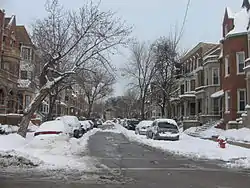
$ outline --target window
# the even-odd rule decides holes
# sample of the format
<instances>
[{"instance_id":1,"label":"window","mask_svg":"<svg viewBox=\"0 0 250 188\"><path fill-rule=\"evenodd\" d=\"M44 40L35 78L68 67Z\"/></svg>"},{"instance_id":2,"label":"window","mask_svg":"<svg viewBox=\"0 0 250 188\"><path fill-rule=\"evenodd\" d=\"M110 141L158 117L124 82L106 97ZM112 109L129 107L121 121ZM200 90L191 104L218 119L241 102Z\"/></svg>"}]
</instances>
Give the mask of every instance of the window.
<instances>
[{"instance_id":1,"label":"window","mask_svg":"<svg viewBox=\"0 0 250 188\"><path fill-rule=\"evenodd\" d=\"M227 55L225 58L225 76L228 76L230 73L230 67L229 62L229 58Z\"/></svg>"},{"instance_id":2,"label":"window","mask_svg":"<svg viewBox=\"0 0 250 188\"><path fill-rule=\"evenodd\" d=\"M219 98L215 98L214 100L213 98L213 109L214 115L218 115L219 113Z\"/></svg>"},{"instance_id":3,"label":"window","mask_svg":"<svg viewBox=\"0 0 250 188\"><path fill-rule=\"evenodd\" d=\"M27 71L21 71L21 79L27 79L28 77Z\"/></svg>"},{"instance_id":4,"label":"window","mask_svg":"<svg viewBox=\"0 0 250 188\"><path fill-rule=\"evenodd\" d=\"M237 93L238 111L240 112L245 111L246 101L246 90L244 89L238 89Z\"/></svg>"},{"instance_id":5,"label":"window","mask_svg":"<svg viewBox=\"0 0 250 188\"><path fill-rule=\"evenodd\" d=\"M230 103L231 99L230 98L230 91L226 91L225 94L225 110L226 112L230 112Z\"/></svg>"},{"instance_id":6,"label":"window","mask_svg":"<svg viewBox=\"0 0 250 188\"><path fill-rule=\"evenodd\" d=\"M191 80L191 91L195 91L195 80Z\"/></svg>"},{"instance_id":7,"label":"window","mask_svg":"<svg viewBox=\"0 0 250 188\"><path fill-rule=\"evenodd\" d=\"M31 97L29 95L25 95L25 107L26 107L30 104L31 100Z\"/></svg>"},{"instance_id":8,"label":"window","mask_svg":"<svg viewBox=\"0 0 250 188\"><path fill-rule=\"evenodd\" d=\"M244 73L244 66L245 62L244 64L245 60L245 52L237 52L236 55L237 69L237 74L242 73Z\"/></svg>"},{"instance_id":9,"label":"window","mask_svg":"<svg viewBox=\"0 0 250 188\"><path fill-rule=\"evenodd\" d=\"M181 86L181 94L184 94L184 89L185 87L183 83Z\"/></svg>"},{"instance_id":10,"label":"window","mask_svg":"<svg viewBox=\"0 0 250 188\"><path fill-rule=\"evenodd\" d=\"M219 83L219 68L215 68L213 69L212 70L212 84L214 85L218 85Z\"/></svg>"},{"instance_id":11,"label":"window","mask_svg":"<svg viewBox=\"0 0 250 188\"><path fill-rule=\"evenodd\" d=\"M5 97L3 89L0 89L0 105L4 105Z\"/></svg>"},{"instance_id":12,"label":"window","mask_svg":"<svg viewBox=\"0 0 250 188\"><path fill-rule=\"evenodd\" d=\"M188 81L185 81L185 92L189 91L188 90Z\"/></svg>"},{"instance_id":13,"label":"window","mask_svg":"<svg viewBox=\"0 0 250 188\"><path fill-rule=\"evenodd\" d=\"M26 47L22 47L22 58L25 60L31 60L31 49Z\"/></svg>"},{"instance_id":14,"label":"window","mask_svg":"<svg viewBox=\"0 0 250 188\"><path fill-rule=\"evenodd\" d=\"M4 70L10 71L8 70L10 70L10 66L8 62L4 62Z\"/></svg>"}]
</instances>

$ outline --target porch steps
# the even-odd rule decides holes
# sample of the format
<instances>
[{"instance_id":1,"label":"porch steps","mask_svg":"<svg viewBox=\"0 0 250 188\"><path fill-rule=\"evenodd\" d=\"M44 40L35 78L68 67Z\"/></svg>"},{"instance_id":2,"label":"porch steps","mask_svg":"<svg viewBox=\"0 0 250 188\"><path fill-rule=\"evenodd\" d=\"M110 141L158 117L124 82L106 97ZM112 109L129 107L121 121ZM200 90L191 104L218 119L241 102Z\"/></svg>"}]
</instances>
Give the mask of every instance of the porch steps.
<instances>
[{"instance_id":1,"label":"porch steps","mask_svg":"<svg viewBox=\"0 0 250 188\"><path fill-rule=\"evenodd\" d=\"M187 129L189 130L184 131L187 135L195 137L200 137L200 133L207 130L216 125L217 125L218 121L213 121L215 122L209 122L201 126L197 127L193 127L192 129Z\"/></svg>"}]
</instances>

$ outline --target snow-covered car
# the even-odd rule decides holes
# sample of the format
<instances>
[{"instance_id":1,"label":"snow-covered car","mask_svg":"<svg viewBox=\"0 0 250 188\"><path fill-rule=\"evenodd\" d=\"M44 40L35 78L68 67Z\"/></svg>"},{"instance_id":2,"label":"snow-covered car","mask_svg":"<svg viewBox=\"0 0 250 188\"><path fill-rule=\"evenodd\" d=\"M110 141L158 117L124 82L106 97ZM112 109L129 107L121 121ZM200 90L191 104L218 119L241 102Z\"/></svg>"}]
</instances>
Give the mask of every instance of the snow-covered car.
<instances>
[{"instance_id":1,"label":"snow-covered car","mask_svg":"<svg viewBox=\"0 0 250 188\"><path fill-rule=\"evenodd\" d=\"M56 118L56 120L62 121L70 127L71 131L71 133L74 137L79 138L84 134L84 131L81 126L80 122L76 116L64 116Z\"/></svg>"},{"instance_id":2,"label":"snow-covered car","mask_svg":"<svg viewBox=\"0 0 250 188\"><path fill-rule=\"evenodd\" d=\"M104 122L103 125L107 125L112 126L114 125L114 122L112 120L108 120Z\"/></svg>"},{"instance_id":3,"label":"snow-covered car","mask_svg":"<svg viewBox=\"0 0 250 188\"><path fill-rule=\"evenodd\" d=\"M151 120L145 120L141 121L136 127L135 130L135 134L146 135L147 131L148 128L152 125L153 121Z\"/></svg>"},{"instance_id":4,"label":"snow-covered car","mask_svg":"<svg viewBox=\"0 0 250 188\"><path fill-rule=\"evenodd\" d=\"M166 140L179 140L180 133L179 130L178 126L175 120L171 119L155 119L152 124L147 130L146 134L147 138L151 138L155 140L161 140L159 139Z\"/></svg>"},{"instance_id":5,"label":"snow-covered car","mask_svg":"<svg viewBox=\"0 0 250 188\"><path fill-rule=\"evenodd\" d=\"M85 131L86 132L92 129L92 125L90 121L88 120L83 120L85 121L80 121L81 126Z\"/></svg>"},{"instance_id":6,"label":"snow-covered car","mask_svg":"<svg viewBox=\"0 0 250 188\"><path fill-rule=\"evenodd\" d=\"M43 135L57 135L62 134L70 136L71 134L71 128L66 124L62 121L52 120L54 121L49 121L42 123L36 131L35 130L34 136Z\"/></svg>"}]
</instances>

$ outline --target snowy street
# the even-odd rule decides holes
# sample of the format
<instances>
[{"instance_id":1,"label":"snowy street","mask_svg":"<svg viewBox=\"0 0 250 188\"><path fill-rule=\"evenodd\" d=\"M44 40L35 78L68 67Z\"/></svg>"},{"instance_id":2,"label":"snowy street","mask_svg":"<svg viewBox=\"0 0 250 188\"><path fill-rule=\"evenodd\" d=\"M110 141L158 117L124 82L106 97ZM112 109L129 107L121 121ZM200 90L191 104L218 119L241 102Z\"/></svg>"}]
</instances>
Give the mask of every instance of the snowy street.
<instances>
[{"instance_id":1,"label":"snowy street","mask_svg":"<svg viewBox=\"0 0 250 188\"><path fill-rule=\"evenodd\" d=\"M221 159L214 154L213 158L205 155L198 158L198 155L205 151L198 151L203 147L199 146L196 150L188 148L188 143L183 144L189 140L196 139L189 143L192 144L200 140L196 138L183 137L180 141L173 142L169 141L154 141L136 135L131 131L126 130L119 125L111 126L106 125L100 129L94 129L75 142L71 147L68 142L60 140L60 144L53 148L53 143L50 147L45 149L41 144L32 149L31 144L35 141L31 141L23 147L11 145L19 148L12 151L24 154L33 162L31 156L42 161L38 167L15 167L1 168L0 173L0 188L25 187L88 187L134 187L138 188L155 187L166 187L167 184L170 187L182 188L190 187L197 188L226 187L230 188L247 187L250 183L249 177L250 173L248 169L241 169L225 168L227 162L223 160L223 154ZM176 155L178 150L182 150L182 155ZM243 150L241 154L246 154L249 150ZM207 141L206 147L214 142ZM241 151L241 148L234 148L234 150ZM212 148L207 148L210 153ZM225 156L227 151L223 150L224 154ZM180 144L184 149L180 149ZM38 149L38 147L43 147L43 149ZM3 164L2 158L0 163ZM15 163L8 163L12 165Z\"/></svg>"}]
</instances>

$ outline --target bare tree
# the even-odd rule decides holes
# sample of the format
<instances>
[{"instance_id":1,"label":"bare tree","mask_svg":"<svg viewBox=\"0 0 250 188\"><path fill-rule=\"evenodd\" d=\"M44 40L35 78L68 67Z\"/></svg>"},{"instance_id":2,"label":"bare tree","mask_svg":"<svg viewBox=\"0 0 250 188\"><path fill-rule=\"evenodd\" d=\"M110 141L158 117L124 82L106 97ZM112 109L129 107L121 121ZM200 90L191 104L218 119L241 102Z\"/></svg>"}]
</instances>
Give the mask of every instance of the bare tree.
<instances>
[{"instance_id":1,"label":"bare tree","mask_svg":"<svg viewBox=\"0 0 250 188\"><path fill-rule=\"evenodd\" d=\"M132 78L131 82L131 86L134 88L138 89L139 93L141 116L142 119L145 119L145 105L149 91L149 88L156 71L155 66L153 54L153 50L152 45L149 44L136 42L137 43L133 44L130 50L131 52L131 58L127 65L127 66L124 70L124 75L131 79Z\"/></svg>"},{"instance_id":2,"label":"bare tree","mask_svg":"<svg viewBox=\"0 0 250 188\"><path fill-rule=\"evenodd\" d=\"M77 78L78 82L83 89L83 91L86 97L87 105L88 103L87 117L90 117L93 109L93 104L102 99L109 96L113 91L113 86L115 82L115 77L109 72L102 68L95 68L92 72L88 71L83 71L79 74Z\"/></svg>"},{"instance_id":3,"label":"bare tree","mask_svg":"<svg viewBox=\"0 0 250 188\"><path fill-rule=\"evenodd\" d=\"M155 61L156 73L154 76L152 83L152 87L154 87L150 90L152 91L153 99L155 99L156 104L160 107L162 116L171 116L170 111L169 109L167 115L165 109L170 107L170 101L171 95L175 87L176 66L178 62L178 55L176 51L176 45L175 40L173 40L173 38L160 37L154 44L154 53Z\"/></svg>"},{"instance_id":4,"label":"bare tree","mask_svg":"<svg viewBox=\"0 0 250 188\"><path fill-rule=\"evenodd\" d=\"M89 64L94 62L109 67L109 62L108 55L113 52L112 50L122 44L126 44L131 28L126 26L126 24L120 19L115 17L114 13L110 11L104 12L99 9L99 4L95 5L91 1L87 1L84 6L77 11L73 12L67 11L58 3L58 0L52 0L47 3L46 8L48 15L43 19L38 19L33 25L32 37L35 44L41 54L41 58L45 61L40 78L41 88L34 98L30 105L25 109L23 118L22 118L18 132L21 136L25 137L26 135L28 124L32 116L46 96L47 96L50 90L52 90L61 83L65 79L81 70L86 68Z\"/></svg>"}]
</instances>

